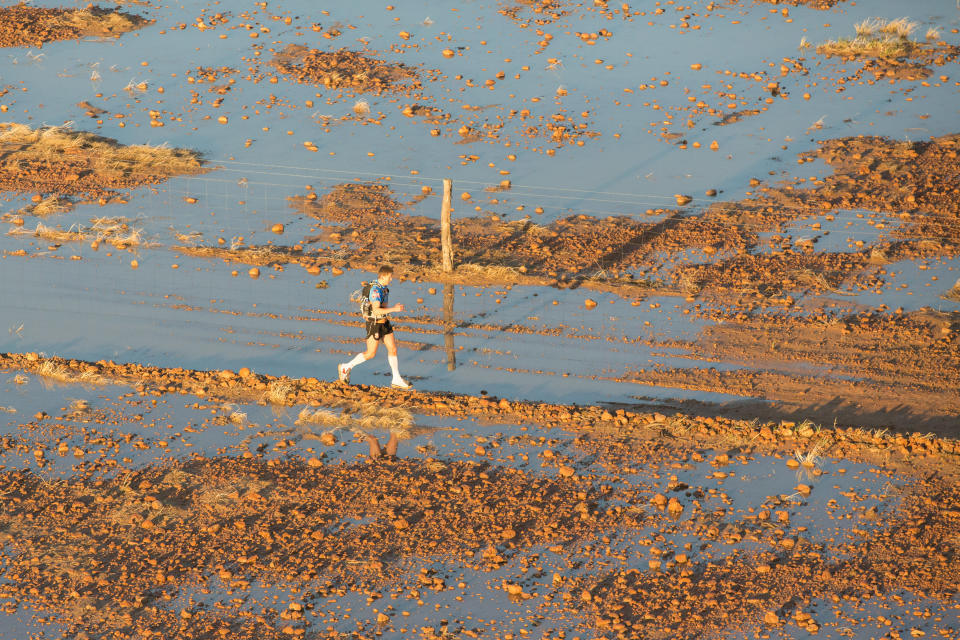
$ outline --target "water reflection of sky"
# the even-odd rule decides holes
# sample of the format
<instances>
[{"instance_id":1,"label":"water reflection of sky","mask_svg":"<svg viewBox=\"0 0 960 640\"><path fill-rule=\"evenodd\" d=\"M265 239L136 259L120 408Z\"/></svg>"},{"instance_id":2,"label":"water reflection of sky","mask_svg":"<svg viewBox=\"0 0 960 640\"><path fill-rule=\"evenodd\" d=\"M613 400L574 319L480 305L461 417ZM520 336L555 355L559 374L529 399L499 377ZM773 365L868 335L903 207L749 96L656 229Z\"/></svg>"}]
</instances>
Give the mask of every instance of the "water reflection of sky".
<instances>
[{"instance_id":1,"label":"water reflection of sky","mask_svg":"<svg viewBox=\"0 0 960 640\"><path fill-rule=\"evenodd\" d=\"M448 176L473 199L455 201L455 216L494 213L508 220L529 216L542 224L570 214L651 216L646 211L674 207L677 192L694 196L688 214L710 201L705 190L718 189L720 199L736 200L752 190L748 181L822 177L830 171L821 161L797 164L795 154L813 149L817 140L862 134L916 140L957 131L956 83L939 69L925 82L835 84L837 74L857 67L798 48L801 36L813 44L852 33L854 24L870 16L898 17L904 10L895 2L844 4L824 13L801 7L666 5L628 20L587 7L560 5L570 12L543 26L522 6L517 21L499 13L502 3L475 2L451 8L417 0L392 9L366 1L320 12L302 0L275 5L226 7L193 1L167 7L132 6L158 22L117 39L51 43L38 50L3 49L0 85L13 87L1 100L9 119L37 125L69 123L128 143L160 143L198 149L216 170L132 191L129 204L87 205L43 221L66 229L102 215L127 217L154 243L292 244L311 233L314 221L290 208L287 197L356 180L388 184L403 202ZM256 282L244 276L245 267L181 256L164 248L124 251L78 243L56 247L43 240L0 235L0 251L27 250L44 258L6 257L0 288L0 349L200 368L249 366L263 372L331 378L337 364L359 348L357 330L329 313L353 311L346 298L362 274L308 276L299 266L264 273ZM628 399L634 392L608 380L636 367L705 366L676 349L650 347L647 341L692 340L703 324L683 299L650 297L638 305L596 292L545 288L457 288L456 320L491 325L491 329L459 328L455 337L457 369L449 372L441 333L406 335L417 350L403 355L404 371L423 389L582 402ZM270 81L272 52L290 43L322 47L366 47L382 58L430 71L416 97L341 93L287 80ZM940 296L956 281L950 263L921 272L911 265L883 293L859 292L850 305L957 308ZM844 211L798 221L779 235L810 242L816 251L851 251L893 231ZM551 141L520 134L558 113L598 134L547 154ZM954 44L960 19L939 2L928 0L910 6L911 17ZM429 284L395 283L395 297L417 313L439 317L440 298L424 293ZM454 119L431 136L434 125L401 113L413 101L442 109ZM717 116L689 111L699 100L724 112L760 109L758 114L721 127ZM503 123L497 138L461 144L459 126ZM200 67L236 69L215 82L187 81ZM358 97L366 100L379 124L360 124L352 110ZM354 373L359 380L379 383L386 367L377 361ZM503 331L512 324L562 329L559 336ZM407 210L436 218L440 204L434 195ZM201 31L190 25L220 11L229 22ZM324 40L313 26L350 25L338 39ZM666 388L654 396L717 400L694 392ZM97 124L78 103L85 100L108 111ZM688 148L659 139L660 129L682 134ZM22 209L27 199L17 195L0 205L4 213ZM778 82L785 96L766 103L768 82ZM513 183L508 192L485 191L505 178ZM208 89L233 79L232 89L223 95ZM151 111L160 111L164 127L150 127ZM269 232L276 221L287 228L282 237ZM600 302L596 310L583 309L586 297ZM751 47L729 46L748 35ZM598 33L593 45L576 34ZM699 252L679 258L708 262ZM774 235L763 234L759 252Z\"/></svg>"},{"instance_id":2,"label":"water reflection of sky","mask_svg":"<svg viewBox=\"0 0 960 640\"><path fill-rule=\"evenodd\" d=\"M666 557L685 552L693 565L737 553L746 558L767 548L759 539L778 527L813 544L843 545L844 541L858 539L856 532L882 525L883 517L894 510L906 479L874 466L830 457L813 439L801 454L812 454L813 467L790 468L782 456L733 455L724 463L719 451L704 449L691 459L682 451L655 457L655 463L634 462L618 443L607 453L602 440L582 434L532 425L484 424L468 418L457 419L413 414L416 425L400 444L401 457L444 462L480 460L476 446L486 449L482 459L493 466L513 468L534 476L556 476L559 463L570 464L588 485L607 492L597 507L638 509L650 516L641 528L616 527L606 532L602 555L586 540L567 540L545 548L503 548L504 563L494 570L478 570L482 549L476 549L477 556L399 559L395 586L371 601L363 594L317 596L327 579L286 583L251 578L249 586L228 585L216 576L207 576L196 586L184 586L167 607L235 612L268 606L282 612L293 602L309 605L305 619L292 624L349 631L358 623L376 624L378 612L391 616L389 637L400 637L399 627L411 624L469 629L481 618L515 634L525 623L521 615L533 607L538 621L530 631L589 629L593 618L573 615L554 606L563 600L543 596L565 592L564 583L614 569L648 570L651 539ZM251 453L266 460L289 457L321 458L324 465L354 464L366 455L367 445L351 426L312 425L298 420L301 407L279 407L252 403L227 405L189 396L161 396L156 404L123 388L43 384L33 376L3 385L0 405L17 407L2 432L21 438L42 438L44 427L20 428L32 412L46 410L71 451L61 456L48 443L45 468L38 469L30 447L18 458L8 449L6 470L29 467L49 480L76 478L85 466L71 454L74 446L84 447L88 459L119 461L94 477L204 456L237 456ZM685 508L680 518L668 518L648 502L658 492L677 499ZM697 518L722 512L715 525L721 533L706 546L697 531ZM331 524L330 533L373 523L369 520L347 516ZM530 601L509 596L502 585L519 583ZM445 582L438 591L422 584L423 570ZM758 514L765 509L775 519L778 511L786 512L790 525L765 520ZM69 409L74 400L86 400L87 407L79 414ZM317 436L331 431L337 443L324 445ZM125 435L115 446L99 440L103 436ZM808 494L797 490L802 483L811 488ZM866 518L874 508L879 517ZM238 566L235 578L245 577Z\"/></svg>"}]
</instances>

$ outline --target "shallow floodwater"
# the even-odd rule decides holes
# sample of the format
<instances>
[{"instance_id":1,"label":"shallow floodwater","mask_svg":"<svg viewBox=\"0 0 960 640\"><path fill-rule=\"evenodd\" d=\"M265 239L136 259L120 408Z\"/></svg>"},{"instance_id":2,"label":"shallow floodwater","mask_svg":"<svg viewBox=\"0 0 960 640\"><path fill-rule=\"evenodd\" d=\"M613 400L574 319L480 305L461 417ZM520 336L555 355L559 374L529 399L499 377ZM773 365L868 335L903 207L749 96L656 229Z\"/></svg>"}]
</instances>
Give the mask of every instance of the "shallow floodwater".
<instances>
[{"instance_id":1,"label":"shallow floodwater","mask_svg":"<svg viewBox=\"0 0 960 640\"><path fill-rule=\"evenodd\" d=\"M416 1L388 10L379 3L361 2L320 12L308 2L285 1L264 7L191 1L171 6L132 6L157 22L122 38L50 43L38 50L0 50L0 85L12 88L1 100L10 120L96 131L125 143L160 143L200 150L215 171L132 191L129 204L87 205L42 221L65 229L86 227L94 217L126 217L148 243L130 252L0 234L0 251L27 250L29 257L6 255L0 284L0 350L206 368L249 366L262 372L332 378L335 366L360 348L347 297L368 274L310 276L294 265L250 281L245 267L171 253L174 244L292 244L311 235L312 221L292 209L286 198L355 181L386 183L404 202L447 177L454 179L457 217L480 214L545 223L570 215L633 215L652 220L681 193L694 196L689 213L712 200L701 195L712 187L722 200L744 197L750 180L817 179L830 171L820 162L796 164L795 155L825 138L863 134L915 139L955 132L960 124L955 78L915 82L835 85L838 62L799 48L799 33L811 44L850 33L854 24L869 16L900 16L900 3L843 3L824 13L796 6L637 5L632 20L561 2L555 18L497 2L474 2L454 7ZM404 334L403 371L422 389L475 393L482 389L503 397L584 402L629 401L638 390L613 381L636 369L658 366L737 368L726 362L700 363L656 342L694 339L705 323L682 298L649 296L636 305L612 295L536 287L455 287L455 321L489 328L458 327L454 332L454 371L438 319L421 335ZM418 95L355 95L277 78L268 60L288 44L360 48L425 71ZM900 278L875 295L835 296L842 303L956 310L957 303L940 298L953 284L949 270L933 284L909 264ZM846 252L891 232L839 210L832 221L812 217L779 234L814 241L815 249ZM910 5L911 17L952 43L960 17L952 8L931 0ZM393 298L406 303L409 313L440 319L442 294L425 294L430 284L394 283ZM558 113L590 133L562 146L525 132ZM415 102L442 109L454 119L435 137L422 119L403 116L402 107ZM657 386L642 393L665 400L730 401L737 396ZM710 114L692 112L692 96L724 110L758 111L721 127ZM354 372L360 382L379 382L387 367L380 360ZM496 139L462 140L457 128L464 124L481 131L496 124ZM439 216L435 194L406 209L409 214ZM363 124L352 112L358 99L366 100L375 123ZM200 31L193 24L221 12L227 22ZM807 73L781 72L781 61L803 59ZM197 68L227 69L215 83L204 81ZM108 111L97 119L87 117L82 99ZM18 211L27 199L14 195L0 211ZM508 331L516 323L537 331L559 329L558 335ZM484 191L505 178L513 187L499 194ZM769 81L780 82L780 96L767 104ZM343 34L329 41L319 34L333 26ZM685 143L661 138L661 131L683 134ZM277 221L286 225L283 237L269 232ZM596 310L583 309L586 297L600 302ZM751 48L730 46L749 34ZM209 91L213 85L230 87L224 94ZM511 112L530 109L528 120Z\"/></svg>"},{"instance_id":2,"label":"shallow floodwater","mask_svg":"<svg viewBox=\"0 0 960 640\"><path fill-rule=\"evenodd\" d=\"M312 603L303 620L294 624L313 632L331 628L345 634L361 626L379 625L386 637L405 637L404 629L447 626L451 633L479 628L546 638L554 632L587 633L593 628L592 617L574 615L562 605L565 589L556 584L555 573L568 582L618 568L648 571L653 538L659 554L687 553L692 566L737 554L761 552L769 545L750 535L705 544L690 526L697 513L676 519L661 518L645 529L615 528L605 532L603 546L587 540L571 540L558 547L502 550L506 559L498 569L481 569L481 548L472 556L404 559L396 585L374 598L355 592L317 597L326 580L265 583L258 579L239 587L209 575L198 584L186 584L161 605L174 611L212 609L238 612L268 606L284 612L292 603ZM838 545L859 539L866 529L878 527L898 503L898 496L908 479L878 467L813 454L811 467L790 468L782 457L737 455L718 465L719 451L700 449L698 462L680 451L646 463L632 464L590 449L584 442L603 438L533 425L485 424L476 421L411 414L415 424L399 444L398 456L445 463L482 460L494 467L510 467L531 475L556 475L556 465L545 463L544 451L572 466L589 485L613 489L599 506L656 512L648 497L663 492L687 505L725 514L713 523L722 530L760 524L759 511L784 513L792 533L811 545ZM301 408L252 403L227 405L184 395L142 396L123 386L86 387L51 383L32 375L0 384L1 435L14 437L29 446L20 454L9 448L3 458L3 470L31 469L49 482L74 482L81 478L110 478L117 473L205 457L253 455L266 460L291 457L320 458L324 465L353 465L367 456L366 433L386 439L387 431L311 425L298 420ZM48 444L44 466L38 467L33 450L52 429L68 447L59 453ZM927 604L906 593L894 612L905 612ZM438 590L422 586L421 575L442 579L447 587ZM507 594L504 583L522 585L524 598ZM29 624L35 614L23 609L11 620ZM366 524L348 517L333 527L346 528ZM333 433L336 443L321 443L319 435ZM391 618L388 623L376 622L383 611ZM478 458L478 442L489 452ZM41 420L32 415L42 410L49 414ZM92 470L93 459L104 471Z\"/></svg>"},{"instance_id":3,"label":"shallow floodwater","mask_svg":"<svg viewBox=\"0 0 960 640\"><path fill-rule=\"evenodd\" d=\"M162 144L200 150L212 171L130 191L127 204L89 205L24 224L83 230L99 217L122 217L143 234L141 246L124 250L82 242L60 244L0 229L0 350L206 370L250 368L260 373L332 380L337 366L362 348L358 313L348 297L371 273L262 268L258 280L247 276L248 266L181 254L174 246L292 246L316 234L316 220L297 211L287 198L358 182L388 185L406 214L439 217L441 180L453 179L455 218L479 215L546 224L573 215L626 215L656 223L683 193L694 198L682 215L754 194L750 181L814 183L832 170L822 162L796 163L821 140L865 134L916 141L960 131L957 63L937 68L926 81L836 82L857 68L799 46L854 34L854 25L872 16L895 18L905 13L949 43L959 44L960 13L949 0L842 2L829 12L769 3L631 2L632 21L614 4L554 2L557 14L533 12L522 2L342 2L323 7L307 0L256 3L186 0L169 5L123 4L157 22L118 38L51 43L39 49L0 49L0 120L97 132L126 144ZM410 558L397 582L377 599L357 592L310 599L318 583L253 584L238 590L211 574L162 606L215 608L238 612L310 602L298 628L319 636L365 629L386 638L409 638L431 628L441 637L614 638L616 632L595 628L595 616L562 605L568 584L615 569L649 570L651 539L665 555L684 551L692 564L759 550L760 511L784 511L797 538L815 545L854 540L856 531L879 527L896 506L905 479L885 469L798 450L814 464L793 470L783 457L733 453L727 464L710 464L724 451L668 449L656 462L602 455L588 435L529 424L507 424L412 414L409 436L399 443L399 457L446 462L480 461L537 477L558 475L559 461L569 464L584 487L610 486L605 504L655 512L649 498L661 492L689 506L684 517L561 545L510 552L498 569L479 569L480 556ZM469 286L395 280L390 298L408 307L397 323L402 372L420 389L548 402L696 407L712 416L716 405L749 400L732 392L632 384L631 373L654 369L827 373L825 365L784 360L755 366L698 356L687 347L713 324L711 304L694 296L649 294L626 298L584 288ZM314 458L323 465L361 464L370 451L366 435L345 417L335 428L304 420L301 409L253 402L226 405L187 395L142 396L126 385L78 386L13 371L0 373L0 434L14 443L1 452L0 472L29 469L48 482L71 482L206 457ZM423 85L412 94L352 94L279 78L268 61L289 44L358 50L421 70ZM818 620L821 638L934 637L940 630L960 628L957 605L906 592L878 601L813 601L803 607ZM881 289L803 296L789 313L925 309L955 313L960 302L943 297L960 277L955 259L894 262ZM800 240L821 252L849 253L896 234L899 219L859 211L819 209L759 238L757 255ZM0 640L61 633L39 610L0 612ZM695 502L731 532L705 546L691 531ZM355 384L389 384L385 353L352 372ZM402 112L413 103L440 109L451 118L438 126ZM0 215L22 210L30 196L0 193ZM763 637L805 639L808 631L790 622ZM544 125L562 118L572 138L559 144ZM692 250L663 257L687 264L716 261ZM670 286L667 266L637 274ZM695 105L699 102L741 119L725 123ZM423 588L422 572L444 579L444 589ZM317 241L307 248L323 256L338 249ZM521 585L526 598L510 597L504 582ZM199 67L221 71L216 82L205 81ZM344 517L338 531L366 524ZM106 111L91 118L83 101ZM371 432L385 445L388 430Z\"/></svg>"}]
</instances>

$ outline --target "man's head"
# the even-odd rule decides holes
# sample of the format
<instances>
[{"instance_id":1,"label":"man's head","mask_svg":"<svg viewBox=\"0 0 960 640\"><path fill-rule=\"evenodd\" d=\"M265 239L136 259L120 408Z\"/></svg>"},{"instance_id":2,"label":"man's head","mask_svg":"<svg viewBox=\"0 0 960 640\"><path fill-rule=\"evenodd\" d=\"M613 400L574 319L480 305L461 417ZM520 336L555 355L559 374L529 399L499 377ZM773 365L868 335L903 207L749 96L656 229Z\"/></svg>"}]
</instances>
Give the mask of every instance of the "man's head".
<instances>
[{"instance_id":1,"label":"man's head","mask_svg":"<svg viewBox=\"0 0 960 640\"><path fill-rule=\"evenodd\" d=\"M392 279L393 275L393 267L389 265L382 265L378 271L378 282L384 285L388 285Z\"/></svg>"}]
</instances>

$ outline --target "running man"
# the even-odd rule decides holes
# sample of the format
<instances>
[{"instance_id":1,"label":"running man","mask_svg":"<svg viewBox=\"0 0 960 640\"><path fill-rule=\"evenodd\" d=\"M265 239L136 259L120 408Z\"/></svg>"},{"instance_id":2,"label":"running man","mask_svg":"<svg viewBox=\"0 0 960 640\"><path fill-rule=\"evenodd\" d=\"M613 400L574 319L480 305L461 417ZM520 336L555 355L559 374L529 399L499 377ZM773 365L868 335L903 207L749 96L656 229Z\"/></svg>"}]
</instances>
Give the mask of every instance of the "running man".
<instances>
[{"instance_id":1,"label":"running man","mask_svg":"<svg viewBox=\"0 0 960 640\"><path fill-rule=\"evenodd\" d=\"M401 389L411 389L412 385L402 378L399 371L396 340L387 314L405 311L403 303L388 307L389 291L388 286L393 276L393 268L387 265L379 267L377 280L370 288L369 298L371 305L371 315L366 320L366 351L358 354L350 362L338 364L339 381L349 384L351 369L357 365L374 358L381 341L386 346L393 377L391 387Z\"/></svg>"}]
</instances>

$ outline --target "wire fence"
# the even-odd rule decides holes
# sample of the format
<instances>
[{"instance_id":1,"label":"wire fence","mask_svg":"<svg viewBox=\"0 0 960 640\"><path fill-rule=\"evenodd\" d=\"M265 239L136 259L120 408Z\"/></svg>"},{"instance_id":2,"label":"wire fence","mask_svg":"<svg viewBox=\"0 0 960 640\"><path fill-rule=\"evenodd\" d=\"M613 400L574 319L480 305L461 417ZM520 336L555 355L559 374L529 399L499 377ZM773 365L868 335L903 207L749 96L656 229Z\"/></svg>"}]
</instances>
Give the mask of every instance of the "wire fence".
<instances>
[{"instance_id":1,"label":"wire fence","mask_svg":"<svg viewBox=\"0 0 960 640\"><path fill-rule=\"evenodd\" d=\"M127 255L117 250L113 267L103 254L91 261L84 246L74 253L83 257L76 279L62 277L73 266L66 260L55 262L56 268L37 267L40 261L6 259L4 295L9 326L6 345L17 345L14 328L21 325L29 340L32 332L55 333L56 322L40 318L70 319L75 326L63 332L65 353L87 333L106 331L125 336L124 325L147 327L128 334L147 355L182 350L172 342L177 334L186 336L186 344L203 343L205 352L216 353L219 345L230 354L256 352L260 358L275 358L279 370L292 351L303 364L314 356L325 362L357 349L362 339L347 296L354 283L339 282L324 291L311 288L318 279L277 274L278 282L269 286L269 269L257 280L230 277L231 265L178 259L180 269L154 268L159 252L142 252L140 270L130 270ZM538 367L556 376L565 372L584 377L622 373L628 367L678 362L676 358L653 353L634 342L620 343L620 337L671 336L682 329L667 323L683 324L682 309L692 305L678 298L661 310L626 306L627 300L590 314L582 308L587 292L554 291L535 300L530 292L497 293L505 287L467 287L453 286L458 304L454 320L458 367L499 371L529 367L538 350L549 352L549 363ZM386 176L377 173L252 164L257 173L238 163L211 174L178 177L154 188L157 194L116 207L120 213L139 206L148 218L161 212L176 225L241 235L262 231L262 219L299 216L286 200L305 187L295 181L309 178L316 192L344 183L377 181L416 193L439 178L431 176ZM672 195L552 187L512 184L510 197L553 199L560 204L573 194L582 202L624 205L623 210L571 208L571 213L597 212L638 217L656 226L661 219L629 211L648 206L677 211ZM412 305L410 326L401 326L399 336L429 359L441 346L445 320L438 297L423 294L429 283L415 283L409 291L426 299L423 305ZM869 244L897 229L882 213L796 206L797 218L807 215L819 222L830 212L837 216L830 232ZM784 233L778 225L744 222L728 224L745 232ZM803 226L799 233L821 235L810 220L790 220L783 225ZM196 196L200 202L188 217L181 214L185 205L176 198ZM700 207L688 207L679 211L695 226ZM864 229L874 215L890 228ZM439 211L439 195L420 206ZM524 326L538 329L532 334L510 334ZM835 228L846 221L858 225L853 230ZM624 244L622 255L643 243ZM541 331L541 326L565 328L561 332ZM426 332L409 331L416 320ZM464 185L489 185L484 182L459 180ZM240 213L256 220L226 217ZM735 209L736 204L708 206ZM49 252L53 258L69 248ZM548 298L560 299L555 307Z\"/></svg>"}]
</instances>

